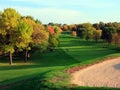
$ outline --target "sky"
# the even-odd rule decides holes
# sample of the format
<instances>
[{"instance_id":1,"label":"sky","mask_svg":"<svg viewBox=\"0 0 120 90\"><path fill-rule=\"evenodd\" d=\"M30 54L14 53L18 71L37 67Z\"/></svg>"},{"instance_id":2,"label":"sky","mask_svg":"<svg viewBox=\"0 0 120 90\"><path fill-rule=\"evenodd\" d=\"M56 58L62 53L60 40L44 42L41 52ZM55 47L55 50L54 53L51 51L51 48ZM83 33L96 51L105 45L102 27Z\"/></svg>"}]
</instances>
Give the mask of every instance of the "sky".
<instances>
[{"instance_id":1,"label":"sky","mask_svg":"<svg viewBox=\"0 0 120 90\"><path fill-rule=\"evenodd\" d=\"M88 22L93 23L97 23L101 21L104 22L120 22L120 0L0 0L0 11L4 11L5 8L13 8L17 10L21 15L25 16L30 15L28 16L32 16L36 19L38 19L44 24L46 24L50 22L65 24L78 24Z\"/></svg>"}]
</instances>

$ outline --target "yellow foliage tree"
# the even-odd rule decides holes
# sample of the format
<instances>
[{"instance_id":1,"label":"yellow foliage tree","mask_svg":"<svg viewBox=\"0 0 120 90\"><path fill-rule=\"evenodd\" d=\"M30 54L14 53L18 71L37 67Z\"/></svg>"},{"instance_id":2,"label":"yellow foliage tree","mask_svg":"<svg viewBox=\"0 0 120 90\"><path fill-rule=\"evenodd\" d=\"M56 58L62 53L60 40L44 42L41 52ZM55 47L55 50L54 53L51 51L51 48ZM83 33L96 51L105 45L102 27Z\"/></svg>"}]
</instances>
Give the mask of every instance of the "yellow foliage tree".
<instances>
[{"instance_id":1,"label":"yellow foliage tree","mask_svg":"<svg viewBox=\"0 0 120 90\"><path fill-rule=\"evenodd\" d=\"M101 37L102 35L102 30L94 30L93 33L93 38L96 42L96 44Z\"/></svg>"},{"instance_id":2,"label":"yellow foliage tree","mask_svg":"<svg viewBox=\"0 0 120 90\"><path fill-rule=\"evenodd\" d=\"M12 54L14 53L15 49L15 43L17 39L17 34L18 36L17 32L17 28L20 18L20 14L15 10L11 8L6 8L8 9L5 9L1 16L2 17L1 21L1 25L2 29L0 31L3 35L4 33L4 41L5 39L4 43L4 47L3 45L4 51L4 52L9 53L10 60L10 64L12 64Z\"/></svg>"}]
</instances>

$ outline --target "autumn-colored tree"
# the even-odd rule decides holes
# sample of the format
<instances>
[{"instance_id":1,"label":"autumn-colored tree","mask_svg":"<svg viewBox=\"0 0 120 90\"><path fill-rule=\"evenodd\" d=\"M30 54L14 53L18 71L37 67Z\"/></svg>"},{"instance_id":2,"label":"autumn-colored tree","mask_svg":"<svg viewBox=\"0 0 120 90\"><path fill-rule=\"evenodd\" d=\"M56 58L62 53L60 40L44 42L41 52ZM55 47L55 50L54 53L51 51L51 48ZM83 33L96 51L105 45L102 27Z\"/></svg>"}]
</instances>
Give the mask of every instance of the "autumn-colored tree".
<instances>
[{"instance_id":1,"label":"autumn-colored tree","mask_svg":"<svg viewBox=\"0 0 120 90\"><path fill-rule=\"evenodd\" d=\"M118 47L120 40L120 35L117 33L113 34L113 35L112 39L114 43L116 48Z\"/></svg>"},{"instance_id":2,"label":"autumn-colored tree","mask_svg":"<svg viewBox=\"0 0 120 90\"><path fill-rule=\"evenodd\" d=\"M77 35L76 31L72 31L72 36L74 37L78 36Z\"/></svg>"},{"instance_id":3,"label":"autumn-colored tree","mask_svg":"<svg viewBox=\"0 0 120 90\"><path fill-rule=\"evenodd\" d=\"M68 26L69 30L71 31L75 31L76 29L76 25L74 24L72 24Z\"/></svg>"},{"instance_id":4,"label":"autumn-colored tree","mask_svg":"<svg viewBox=\"0 0 120 90\"><path fill-rule=\"evenodd\" d=\"M55 37L58 38L59 38L61 32L62 32L61 28L60 28L57 26L53 26L54 34Z\"/></svg>"},{"instance_id":5,"label":"autumn-colored tree","mask_svg":"<svg viewBox=\"0 0 120 90\"><path fill-rule=\"evenodd\" d=\"M50 26L49 25L50 29L49 27L49 34L50 32L49 37L49 46L50 50L54 50L53 49L58 46L59 42L59 36L62 30L61 29L61 28L57 26L52 26L54 27Z\"/></svg>"},{"instance_id":6,"label":"autumn-colored tree","mask_svg":"<svg viewBox=\"0 0 120 90\"><path fill-rule=\"evenodd\" d=\"M15 12L17 11L11 8L7 8L7 10L6 8L2 14L2 20L1 21L3 30L2 28L2 32L4 32L5 36L4 35L5 41L5 45L2 47L4 47L4 51L7 53L9 53L10 59L10 64L12 64L12 54L14 53L15 49L15 43L17 39L17 34L18 36L17 32L17 28L20 18L20 14L17 12Z\"/></svg>"},{"instance_id":7,"label":"autumn-colored tree","mask_svg":"<svg viewBox=\"0 0 120 90\"><path fill-rule=\"evenodd\" d=\"M19 22L18 29L18 35L16 43L16 47L20 50L25 50L25 61L26 63L29 57L29 53L27 52L32 48L28 45L32 42L32 37L31 37L33 33L33 29L32 26L31 26L27 23L22 20Z\"/></svg>"},{"instance_id":8,"label":"autumn-colored tree","mask_svg":"<svg viewBox=\"0 0 120 90\"><path fill-rule=\"evenodd\" d=\"M84 23L83 25L82 23L83 33L86 40L92 39L94 30L97 30L91 25L93 24L88 23Z\"/></svg>"},{"instance_id":9,"label":"autumn-colored tree","mask_svg":"<svg viewBox=\"0 0 120 90\"><path fill-rule=\"evenodd\" d=\"M96 44L101 37L102 35L102 30L94 30L93 33L93 38L96 42Z\"/></svg>"},{"instance_id":10,"label":"autumn-colored tree","mask_svg":"<svg viewBox=\"0 0 120 90\"><path fill-rule=\"evenodd\" d=\"M2 30L2 21L1 23L2 17L2 12L0 10L0 52L2 52L2 47L4 43L3 32L5 30Z\"/></svg>"},{"instance_id":11,"label":"autumn-colored tree","mask_svg":"<svg viewBox=\"0 0 120 90\"><path fill-rule=\"evenodd\" d=\"M32 41L32 43L31 43L33 47L39 48L40 51L44 51L47 47L48 45L48 41L49 35L47 31L46 31L44 27L41 23L37 22L34 20L33 19L24 17L23 20L24 21L28 23L29 25L33 27ZM51 33L52 34L53 34L52 30ZM50 28L49 28L50 30L52 29Z\"/></svg>"},{"instance_id":12,"label":"autumn-colored tree","mask_svg":"<svg viewBox=\"0 0 120 90\"><path fill-rule=\"evenodd\" d=\"M48 26L47 28L49 32L51 35L54 34L54 28L53 30L52 26Z\"/></svg>"},{"instance_id":13,"label":"autumn-colored tree","mask_svg":"<svg viewBox=\"0 0 120 90\"><path fill-rule=\"evenodd\" d=\"M48 46L48 42L49 34L45 29L42 24L38 23L33 27L34 31L32 35L32 39L33 43L34 46L39 48L41 52L45 50L46 50L47 46Z\"/></svg>"},{"instance_id":14,"label":"autumn-colored tree","mask_svg":"<svg viewBox=\"0 0 120 90\"><path fill-rule=\"evenodd\" d=\"M67 31L68 29L68 25L64 24L62 27L63 32L64 31Z\"/></svg>"},{"instance_id":15,"label":"autumn-colored tree","mask_svg":"<svg viewBox=\"0 0 120 90\"><path fill-rule=\"evenodd\" d=\"M29 17L31 16L27 17L22 17L22 20L27 23L31 26L34 27L34 25L36 25L35 21L34 20Z\"/></svg>"},{"instance_id":16,"label":"autumn-colored tree","mask_svg":"<svg viewBox=\"0 0 120 90\"><path fill-rule=\"evenodd\" d=\"M2 11L0 11L0 21L2 18Z\"/></svg>"}]
</instances>

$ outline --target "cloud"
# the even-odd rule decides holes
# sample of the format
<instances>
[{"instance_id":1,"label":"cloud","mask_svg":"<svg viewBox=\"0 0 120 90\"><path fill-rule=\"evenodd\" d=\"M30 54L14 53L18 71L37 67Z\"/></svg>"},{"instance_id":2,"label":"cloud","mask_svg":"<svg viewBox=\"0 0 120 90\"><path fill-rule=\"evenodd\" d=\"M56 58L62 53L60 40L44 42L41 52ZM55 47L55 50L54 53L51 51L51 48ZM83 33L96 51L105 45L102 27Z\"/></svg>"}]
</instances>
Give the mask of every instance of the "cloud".
<instances>
[{"instance_id":1,"label":"cloud","mask_svg":"<svg viewBox=\"0 0 120 90\"><path fill-rule=\"evenodd\" d=\"M34 19L39 19L44 23L54 22L59 23L77 23L75 22L80 21L80 17L83 16L83 13L81 13L78 11L66 9L54 8L36 8L38 9L34 8L27 8L23 7L25 8L18 7L14 7L15 9L19 11L22 15L30 15L34 17L36 18Z\"/></svg>"}]
</instances>

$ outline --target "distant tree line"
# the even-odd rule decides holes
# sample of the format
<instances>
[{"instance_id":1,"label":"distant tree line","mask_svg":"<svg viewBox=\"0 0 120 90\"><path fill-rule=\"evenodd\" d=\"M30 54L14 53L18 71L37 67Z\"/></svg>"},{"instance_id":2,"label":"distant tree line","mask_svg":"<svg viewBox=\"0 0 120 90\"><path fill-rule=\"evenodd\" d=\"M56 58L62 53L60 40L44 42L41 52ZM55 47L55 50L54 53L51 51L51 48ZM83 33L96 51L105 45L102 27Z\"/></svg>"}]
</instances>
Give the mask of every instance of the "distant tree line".
<instances>
[{"instance_id":1,"label":"distant tree line","mask_svg":"<svg viewBox=\"0 0 120 90\"><path fill-rule=\"evenodd\" d=\"M33 17L29 16L22 16L14 9L10 8L6 8L3 12L0 12L0 51L1 55L9 55L10 64L12 64L12 57L14 53L14 55L19 54L19 52L23 53L23 54L25 58L25 62L27 62L27 61L30 56L30 51L35 49L36 48L40 50L40 52L42 52L46 50L54 50L54 49L59 43L59 36L61 32L62 31L60 27L53 25L43 25L39 20L35 20Z\"/></svg>"},{"instance_id":2,"label":"distant tree line","mask_svg":"<svg viewBox=\"0 0 120 90\"><path fill-rule=\"evenodd\" d=\"M101 39L105 41L109 44L114 43L117 47L120 41L120 23L116 22L114 22L106 23L100 22L98 23L93 24L89 23L78 24L66 25L68 24L61 25L61 29L64 31L71 31L73 36L77 36L84 39L89 40L89 39L93 39L97 42Z\"/></svg>"}]
</instances>

